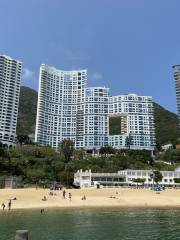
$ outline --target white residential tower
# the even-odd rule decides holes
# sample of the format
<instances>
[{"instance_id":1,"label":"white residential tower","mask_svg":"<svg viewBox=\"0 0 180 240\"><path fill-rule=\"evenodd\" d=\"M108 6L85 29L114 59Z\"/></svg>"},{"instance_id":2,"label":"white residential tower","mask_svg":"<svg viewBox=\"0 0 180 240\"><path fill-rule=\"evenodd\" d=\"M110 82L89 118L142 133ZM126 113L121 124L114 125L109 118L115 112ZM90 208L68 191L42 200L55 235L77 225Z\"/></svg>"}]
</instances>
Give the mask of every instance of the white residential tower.
<instances>
[{"instance_id":1,"label":"white residential tower","mask_svg":"<svg viewBox=\"0 0 180 240\"><path fill-rule=\"evenodd\" d=\"M22 64L20 61L13 59L10 57L4 55L0 55L0 142L5 145L9 146L13 146L15 144L16 140L16 129L17 123L18 109L19 101L20 87L22 68Z\"/></svg>"}]
</instances>

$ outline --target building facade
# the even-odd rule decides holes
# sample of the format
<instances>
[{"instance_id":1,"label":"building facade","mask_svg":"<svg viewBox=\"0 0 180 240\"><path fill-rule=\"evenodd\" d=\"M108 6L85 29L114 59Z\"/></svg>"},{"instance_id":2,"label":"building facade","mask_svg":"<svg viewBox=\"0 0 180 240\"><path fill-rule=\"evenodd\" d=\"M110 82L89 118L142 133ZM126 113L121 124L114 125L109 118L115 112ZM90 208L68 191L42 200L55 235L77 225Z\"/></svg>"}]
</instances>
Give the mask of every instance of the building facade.
<instances>
[{"instance_id":1,"label":"building facade","mask_svg":"<svg viewBox=\"0 0 180 240\"><path fill-rule=\"evenodd\" d=\"M121 148L128 147L132 149L146 149L153 150L155 143L155 135L154 118L152 97L146 96L139 96L135 94L130 94L126 95L114 96L109 98L109 121L114 118L119 119L119 134L115 134L115 132L111 133L109 129L109 145L117 149Z\"/></svg>"},{"instance_id":2,"label":"building facade","mask_svg":"<svg viewBox=\"0 0 180 240\"><path fill-rule=\"evenodd\" d=\"M175 84L176 94L177 108L179 120L179 127L180 125L180 65L175 65L173 66L174 72L174 76Z\"/></svg>"},{"instance_id":3,"label":"building facade","mask_svg":"<svg viewBox=\"0 0 180 240\"><path fill-rule=\"evenodd\" d=\"M104 87L94 87L92 88L86 88L85 94L84 107L85 110L84 115L84 148L87 149L100 149L100 148L108 145L108 107L109 93L109 89Z\"/></svg>"},{"instance_id":4,"label":"building facade","mask_svg":"<svg viewBox=\"0 0 180 240\"><path fill-rule=\"evenodd\" d=\"M84 105L85 87L87 76L87 70L73 71L65 71L57 70L56 68L45 65L41 65L40 69L39 86L38 104L37 111L36 130L35 135L35 141L42 145L49 145L57 149L59 143L64 139L71 139L75 143L75 147L79 148L84 147Z\"/></svg>"},{"instance_id":5,"label":"building facade","mask_svg":"<svg viewBox=\"0 0 180 240\"><path fill-rule=\"evenodd\" d=\"M8 188L15 189L20 182L21 184L21 179L20 177L12 176L0 176L0 189Z\"/></svg>"},{"instance_id":6,"label":"building facade","mask_svg":"<svg viewBox=\"0 0 180 240\"><path fill-rule=\"evenodd\" d=\"M16 140L16 128L17 124L18 108L19 102L20 86L22 70L22 64L21 62L4 55L1 55L0 58L0 142L8 146L12 146L15 144Z\"/></svg>"},{"instance_id":7,"label":"building facade","mask_svg":"<svg viewBox=\"0 0 180 240\"><path fill-rule=\"evenodd\" d=\"M126 148L154 150L155 142L155 134L153 108L152 98L145 96L138 96L134 94L123 95L112 97L109 94L109 89L105 87L86 87L87 75L87 70L71 71L63 71L43 64L40 68L39 87L38 105L36 126L35 141L42 145L50 145L57 149L59 143L64 139L71 139L74 143L76 148L81 148L91 151L109 145L115 148ZM126 143L129 138L129 144Z\"/></svg>"},{"instance_id":8,"label":"building facade","mask_svg":"<svg viewBox=\"0 0 180 240\"><path fill-rule=\"evenodd\" d=\"M85 187L93 187L99 185L107 187L110 186L125 186L142 185L145 187L152 187L155 183L153 182L152 173L153 175L153 170L125 170L119 171L116 173L93 173L89 170L83 172L82 170L78 170L74 175L74 185L82 188ZM180 181L180 169L178 168L174 171L161 171L162 177L163 175L162 181L158 183L162 186L170 186L168 187L176 186L180 186L180 183L176 183L175 179L179 179ZM137 183L136 179L142 179L144 183Z\"/></svg>"}]
</instances>

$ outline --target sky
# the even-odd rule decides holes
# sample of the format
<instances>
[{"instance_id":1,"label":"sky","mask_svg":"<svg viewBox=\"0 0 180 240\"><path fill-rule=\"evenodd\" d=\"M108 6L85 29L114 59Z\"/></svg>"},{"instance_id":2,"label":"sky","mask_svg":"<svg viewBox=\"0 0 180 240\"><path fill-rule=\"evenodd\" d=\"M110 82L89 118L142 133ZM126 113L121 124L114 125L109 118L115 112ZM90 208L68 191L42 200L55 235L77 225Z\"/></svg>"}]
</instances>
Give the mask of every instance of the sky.
<instances>
[{"instance_id":1,"label":"sky","mask_svg":"<svg viewBox=\"0 0 180 240\"><path fill-rule=\"evenodd\" d=\"M117 95L131 93L152 96L155 101L166 108L171 111L176 112L175 83L174 85L172 65L180 63L180 0L127 0L0 0L0 54L4 54L23 61L23 74L22 85L38 90L38 84L39 68L42 63L50 65L62 70L71 70L84 68L88 68L88 86L105 86L110 88L110 95Z\"/></svg>"}]
</instances>

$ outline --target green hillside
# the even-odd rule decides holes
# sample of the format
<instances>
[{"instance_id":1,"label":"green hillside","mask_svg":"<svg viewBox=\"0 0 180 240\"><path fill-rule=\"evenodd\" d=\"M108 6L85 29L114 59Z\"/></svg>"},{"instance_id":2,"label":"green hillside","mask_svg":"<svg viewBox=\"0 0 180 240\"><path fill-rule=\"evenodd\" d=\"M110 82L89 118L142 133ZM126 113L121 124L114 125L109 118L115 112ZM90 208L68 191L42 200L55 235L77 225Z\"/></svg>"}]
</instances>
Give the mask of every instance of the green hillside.
<instances>
[{"instance_id":1,"label":"green hillside","mask_svg":"<svg viewBox=\"0 0 180 240\"><path fill-rule=\"evenodd\" d=\"M159 145L165 144L170 142L174 144L175 144L177 140L180 136L180 130L178 126L178 117L176 114L169 111L164 108L156 103L154 103L154 112L155 120L156 136L156 140Z\"/></svg>"},{"instance_id":2,"label":"green hillside","mask_svg":"<svg viewBox=\"0 0 180 240\"><path fill-rule=\"evenodd\" d=\"M18 120L17 127L17 135L25 135L34 134L35 130L36 116L37 106L38 92L30 88L22 86L21 89L20 93L19 108Z\"/></svg>"},{"instance_id":3,"label":"green hillside","mask_svg":"<svg viewBox=\"0 0 180 240\"><path fill-rule=\"evenodd\" d=\"M34 90L30 88L26 87L22 86L24 87L21 87L20 99L19 112L18 118L17 133L18 135L25 134L29 135L30 134L34 134L35 130L36 115L37 105L38 93ZM170 142L175 143L176 141L180 136L180 131L178 127L178 118L176 114L171 112L170 112L156 103L154 105L155 123L156 133L156 137L158 145L166 144L166 143Z\"/></svg>"}]
</instances>

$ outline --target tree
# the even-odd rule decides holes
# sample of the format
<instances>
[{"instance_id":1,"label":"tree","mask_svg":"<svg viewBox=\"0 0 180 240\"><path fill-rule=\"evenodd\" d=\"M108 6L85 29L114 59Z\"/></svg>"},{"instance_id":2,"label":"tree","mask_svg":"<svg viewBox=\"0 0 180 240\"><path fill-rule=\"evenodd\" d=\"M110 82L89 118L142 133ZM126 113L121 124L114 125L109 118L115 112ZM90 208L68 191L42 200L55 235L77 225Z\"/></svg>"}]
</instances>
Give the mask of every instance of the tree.
<instances>
[{"instance_id":1,"label":"tree","mask_svg":"<svg viewBox=\"0 0 180 240\"><path fill-rule=\"evenodd\" d=\"M174 182L176 183L180 183L180 178L174 178Z\"/></svg>"},{"instance_id":2,"label":"tree","mask_svg":"<svg viewBox=\"0 0 180 240\"><path fill-rule=\"evenodd\" d=\"M113 147L109 146L103 146L105 147L101 147L101 149L99 151L100 154L105 156L106 158L108 154L114 154L115 153L115 149Z\"/></svg>"},{"instance_id":3,"label":"tree","mask_svg":"<svg viewBox=\"0 0 180 240\"><path fill-rule=\"evenodd\" d=\"M163 178L163 177L160 171L157 170L153 172L153 178L155 183L161 182Z\"/></svg>"},{"instance_id":4,"label":"tree","mask_svg":"<svg viewBox=\"0 0 180 240\"><path fill-rule=\"evenodd\" d=\"M133 140L131 135L129 134L130 135L126 137L125 141L125 145L129 150L132 144L132 140Z\"/></svg>"},{"instance_id":5,"label":"tree","mask_svg":"<svg viewBox=\"0 0 180 240\"><path fill-rule=\"evenodd\" d=\"M171 162L171 164L172 164L180 162L180 149L170 149L160 154L157 158L159 160L165 161L167 162Z\"/></svg>"},{"instance_id":6,"label":"tree","mask_svg":"<svg viewBox=\"0 0 180 240\"><path fill-rule=\"evenodd\" d=\"M58 160L53 160L51 163L50 169L51 167L52 174L54 178L54 180L59 181L61 181L61 177L60 172L64 171L65 164L62 162Z\"/></svg>"},{"instance_id":7,"label":"tree","mask_svg":"<svg viewBox=\"0 0 180 240\"><path fill-rule=\"evenodd\" d=\"M46 171L45 173L44 169L37 168L35 169L29 169L26 174L27 174L27 177L33 182L37 183L41 180L45 180L46 178Z\"/></svg>"},{"instance_id":8,"label":"tree","mask_svg":"<svg viewBox=\"0 0 180 240\"><path fill-rule=\"evenodd\" d=\"M76 149L74 152L74 156L75 160L78 160L79 161L84 159L85 155L85 150L83 149Z\"/></svg>"},{"instance_id":9,"label":"tree","mask_svg":"<svg viewBox=\"0 0 180 240\"><path fill-rule=\"evenodd\" d=\"M65 159L65 163L69 163L67 162L71 161L72 158L74 153L74 144L72 140L68 139L64 139L61 143L60 141L59 147L60 153L62 153L63 154Z\"/></svg>"},{"instance_id":10,"label":"tree","mask_svg":"<svg viewBox=\"0 0 180 240\"><path fill-rule=\"evenodd\" d=\"M3 157L1 158L5 157L6 153L6 152L5 148L1 142L0 143L0 157Z\"/></svg>"},{"instance_id":11,"label":"tree","mask_svg":"<svg viewBox=\"0 0 180 240\"><path fill-rule=\"evenodd\" d=\"M28 135L18 135L17 138L17 140L20 145L27 144L31 144L31 141Z\"/></svg>"}]
</instances>

